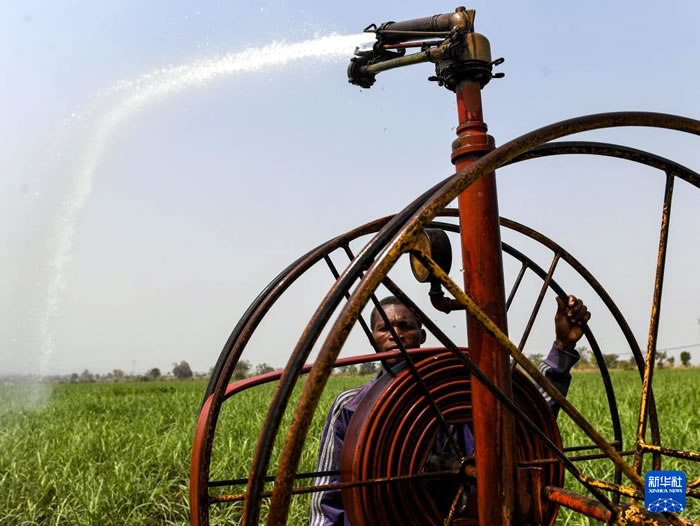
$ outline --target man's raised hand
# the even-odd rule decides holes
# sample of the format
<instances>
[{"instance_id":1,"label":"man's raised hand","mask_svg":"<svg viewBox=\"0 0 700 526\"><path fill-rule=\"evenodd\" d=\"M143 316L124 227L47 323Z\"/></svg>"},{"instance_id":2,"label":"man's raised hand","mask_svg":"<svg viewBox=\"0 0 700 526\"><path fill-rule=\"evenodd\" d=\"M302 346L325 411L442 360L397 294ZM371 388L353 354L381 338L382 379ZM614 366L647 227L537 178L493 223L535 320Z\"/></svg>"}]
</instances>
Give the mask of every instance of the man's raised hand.
<instances>
[{"instance_id":1,"label":"man's raised hand","mask_svg":"<svg viewBox=\"0 0 700 526\"><path fill-rule=\"evenodd\" d=\"M566 300L557 296L557 311L555 315L555 331L556 337L555 344L559 349L570 351L574 350L575 345L584 333L585 327L591 316L591 314L583 302L571 294Z\"/></svg>"}]
</instances>

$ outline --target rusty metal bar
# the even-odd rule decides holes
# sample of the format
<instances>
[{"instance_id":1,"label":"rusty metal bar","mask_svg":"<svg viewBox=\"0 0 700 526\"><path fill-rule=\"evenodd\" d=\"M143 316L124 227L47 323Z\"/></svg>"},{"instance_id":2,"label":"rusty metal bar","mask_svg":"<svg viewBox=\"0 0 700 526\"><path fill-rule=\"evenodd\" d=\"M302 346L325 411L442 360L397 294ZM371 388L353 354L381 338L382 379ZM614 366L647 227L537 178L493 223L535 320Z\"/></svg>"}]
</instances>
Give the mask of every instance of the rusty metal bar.
<instances>
[{"instance_id":1,"label":"rusty metal bar","mask_svg":"<svg viewBox=\"0 0 700 526\"><path fill-rule=\"evenodd\" d=\"M358 317L358 321L369 342L371 347L376 351L374 352L380 352L378 347L370 329L362 316ZM335 280L339 279L339 274L335 266L330 258L328 254L324 255L324 259L328 266ZM347 291L346 294L346 298L349 299L350 295Z\"/></svg>"},{"instance_id":2,"label":"rusty metal bar","mask_svg":"<svg viewBox=\"0 0 700 526\"><path fill-rule=\"evenodd\" d=\"M644 493L636 489L617 484L613 484L608 482L590 477L586 477L587 481L592 485L598 488L615 493L619 495L628 497L640 500L644 500ZM632 450L629 454L635 454Z\"/></svg>"},{"instance_id":3,"label":"rusty metal bar","mask_svg":"<svg viewBox=\"0 0 700 526\"><path fill-rule=\"evenodd\" d=\"M464 486L461 484L452 502L447 516L444 522L444 526L450 526L455 516L462 496L464 492Z\"/></svg>"},{"instance_id":4,"label":"rusty metal bar","mask_svg":"<svg viewBox=\"0 0 700 526\"><path fill-rule=\"evenodd\" d=\"M547 486L543 490L543 495L550 501L578 512L602 522L608 523L614 514L597 501L575 493L566 489Z\"/></svg>"},{"instance_id":5,"label":"rusty metal bar","mask_svg":"<svg viewBox=\"0 0 700 526\"><path fill-rule=\"evenodd\" d=\"M331 484L300 487L291 489L291 493L295 495L327 491L328 490L370 486L374 485L437 478L463 475L460 469L449 470L430 472L423 472L410 475L404 475L357 481L342 482ZM209 496L210 503L218 503L244 501L247 500L247 493L217 496ZM259 494L261 498L267 498L272 496L272 491L264 491Z\"/></svg>"},{"instance_id":6,"label":"rusty metal bar","mask_svg":"<svg viewBox=\"0 0 700 526\"><path fill-rule=\"evenodd\" d=\"M544 515L541 495L545 482L544 469L540 467L518 467L517 472L517 476L518 488L521 490L518 495L517 506L518 504L518 523L522 524L542 526L544 522L543 517Z\"/></svg>"},{"instance_id":7,"label":"rusty metal bar","mask_svg":"<svg viewBox=\"0 0 700 526\"><path fill-rule=\"evenodd\" d=\"M243 478L224 480L208 481L208 487L220 487L247 484L249 479L247 477ZM320 471L318 472L299 473L295 474L295 479L300 480L300 479L313 478L321 476L330 476L339 475L339 471ZM265 482L273 482L275 475L269 475L263 478Z\"/></svg>"},{"instance_id":8,"label":"rusty metal bar","mask_svg":"<svg viewBox=\"0 0 700 526\"><path fill-rule=\"evenodd\" d=\"M528 461L519 461L518 465L522 467L543 465L560 462L560 460L555 458L543 458L545 459L540 459ZM571 462L603 459L608 459L607 455L603 453L592 454L573 456L567 457ZM634 450L629 450L627 451L620 451L617 453L621 456L628 456L634 454Z\"/></svg>"},{"instance_id":9,"label":"rusty metal bar","mask_svg":"<svg viewBox=\"0 0 700 526\"><path fill-rule=\"evenodd\" d=\"M522 351L533 326L542 304L545 295L549 287L552 277L560 258L560 253L556 253L551 263L547 274L544 280L537 299L534 306L529 319L522 336L519 344L518 349Z\"/></svg>"},{"instance_id":10,"label":"rusty metal bar","mask_svg":"<svg viewBox=\"0 0 700 526\"><path fill-rule=\"evenodd\" d=\"M518 275L512 287L506 302L506 310L508 311L516 293L520 285L524 275L527 269L527 262L523 261Z\"/></svg>"},{"instance_id":11,"label":"rusty metal bar","mask_svg":"<svg viewBox=\"0 0 700 526\"><path fill-rule=\"evenodd\" d=\"M496 176L493 170L458 195L461 249L464 288L501 330L507 333L506 303L498 208ZM474 448L479 452L476 461L480 478L476 488L479 513L479 525L484 526L510 526L517 513L516 507L515 428L512 414L505 409L485 386L476 383L472 385ZM453 143L451 159L457 170L467 169L481 157L495 148L495 140L487 133L487 127L483 117L480 80L466 77L457 84L456 93L458 116L457 138ZM467 316L467 333L471 355L475 363L508 396L512 396L511 375L508 355L487 333L477 321Z\"/></svg>"},{"instance_id":12,"label":"rusty metal bar","mask_svg":"<svg viewBox=\"0 0 700 526\"><path fill-rule=\"evenodd\" d=\"M559 245L540 233L521 224L506 218L501 218L501 225L526 236L549 248L554 252L559 254L592 288L610 311L616 321L636 359L641 377L644 367L643 356L629 326L621 312L607 292L589 271L576 259ZM622 448L622 430L613 387L609 372L603 359L601 350L589 326L585 330L585 335L589 342L599 367L609 406L615 439L611 444L618 448ZM504 242L502 245L503 251L524 263L543 280L546 276L544 270L527 256ZM650 408L650 420L652 435L656 441L660 441L655 409L652 404ZM457 232L456 225L443 222L433 222L432 225L448 231ZM553 278L550 283L552 288L561 298L566 299L567 294ZM454 209L445 209L442 215L454 215ZM620 475L616 474L616 480Z\"/></svg>"},{"instance_id":13,"label":"rusty metal bar","mask_svg":"<svg viewBox=\"0 0 700 526\"><path fill-rule=\"evenodd\" d=\"M649 390L652 382L656 355L656 347L661 307L661 303L667 246L674 182L674 177L671 173L667 173L661 223L657 264L653 298L648 339L648 343L639 417L636 438L638 452L635 456L634 465L636 472L641 474L643 459L643 451L641 446L645 441L648 407Z\"/></svg>"},{"instance_id":14,"label":"rusty metal bar","mask_svg":"<svg viewBox=\"0 0 700 526\"><path fill-rule=\"evenodd\" d=\"M565 447L563 450L566 452L582 451L595 449L599 449L597 445L582 445L580 446L573 446ZM614 441L609 443L613 447L617 447L622 445L618 441Z\"/></svg>"},{"instance_id":15,"label":"rusty metal bar","mask_svg":"<svg viewBox=\"0 0 700 526\"><path fill-rule=\"evenodd\" d=\"M638 367L642 367L643 360L637 344L624 318L605 290L600 284L577 260L561 247L543 235L516 222L502 218L501 224L533 239L546 246L559 255L575 270L585 279L606 305L615 319L626 338L635 357L639 357ZM623 442L622 429L614 390L608 369L597 341L590 327L586 325L584 329L584 334L590 345L598 365L605 390L609 408L615 441L616 449L621 449ZM544 280L546 276L544 270L522 253L504 243L503 250L521 261L527 261L530 268L540 277ZM652 435L658 437L658 423L656 417L655 406L652 406L651 419ZM567 294L552 277L551 282L552 289L566 302ZM614 477L617 484L621 484L623 475L616 465ZM617 505L618 497L614 494L613 499Z\"/></svg>"},{"instance_id":16,"label":"rusty metal bar","mask_svg":"<svg viewBox=\"0 0 700 526\"><path fill-rule=\"evenodd\" d=\"M559 245L542 234L512 220L502 217L501 226L515 231L534 240L559 254L592 288L610 311L627 341L638 363L641 377L644 367L643 356L624 317L606 291L602 286L583 265ZM609 444L618 449L622 447L622 430L613 387L609 372L602 356L602 352L590 328L586 326L585 335L590 344L600 370L608 402L615 440ZM504 242L502 246L503 251L516 259L529 268L544 281L547 273L536 263L523 253ZM459 232L458 225L445 222L433 221L430 227L439 228L451 232ZM550 286L555 293L563 299L567 299L567 293L552 277ZM658 430L655 410L650 407L650 421L653 436ZM457 211L453 209L445 209L440 216L455 216Z\"/></svg>"},{"instance_id":17,"label":"rusty metal bar","mask_svg":"<svg viewBox=\"0 0 700 526\"><path fill-rule=\"evenodd\" d=\"M673 449L645 443L640 443L639 448L644 452L650 452L672 457L700 462L700 452Z\"/></svg>"},{"instance_id":18,"label":"rusty metal bar","mask_svg":"<svg viewBox=\"0 0 700 526\"><path fill-rule=\"evenodd\" d=\"M694 186L700 188L700 174L682 165L671 160L649 152L621 145L589 141L553 141L535 147L507 162L503 166L514 164L522 161L550 156L565 155L593 155L617 158L653 167L666 173L670 172Z\"/></svg>"},{"instance_id":19,"label":"rusty metal bar","mask_svg":"<svg viewBox=\"0 0 700 526\"><path fill-rule=\"evenodd\" d=\"M284 370L277 370L267 373L247 378L228 385L222 398L223 402L232 396L250 388L277 380L281 378L283 374ZM384 359L385 360L395 359L400 357L400 351L396 350L366 355L362 355L338 359L334 364L334 368L349 365L355 365ZM409 349L408 354L419 356L433 352L430 348ZM300 375L308 374L311 370L313 364L305 364L300 371ZM213 396L209 397L208 402L211 402Z\"/></svg>"}]
</instances>

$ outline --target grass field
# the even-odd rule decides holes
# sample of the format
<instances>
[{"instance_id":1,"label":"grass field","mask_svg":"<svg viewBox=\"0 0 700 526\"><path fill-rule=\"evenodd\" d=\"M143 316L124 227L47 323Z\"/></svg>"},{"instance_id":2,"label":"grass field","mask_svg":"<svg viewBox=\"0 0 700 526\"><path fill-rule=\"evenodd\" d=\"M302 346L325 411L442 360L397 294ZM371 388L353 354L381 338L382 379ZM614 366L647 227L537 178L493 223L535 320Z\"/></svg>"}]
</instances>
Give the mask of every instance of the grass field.
<instances>
[{"instance_id":1,"label":"grass field","mask_svg":"<svg viewBox=\"0 0 700 526\"><path fill-rule=\"evenodd\" d=\"M197 381L169 381L141 383L57 384L42 409L23 410L21 401L28 397L27 387L10 385L0 387L0 525L163 525L188 524L188 472L192 432L205 384ZM225 403L212 456L212 478L245 477L272 388L264 385L242 394ZM664 446L700 450L700 369L664 370L655 373L655 386ZM611 437L611 426L599 376L593 373L575 374L569 398L606 437ZM613 377L625 433L625 448L632 442L639 401L640 377L634 372L614 372ZM325 414L335 394L367 379L333 376L315 418L300 469L312 471ZM589 443L564 414L559 421L566 445ZM587 475L612 479L609 462L590 461L579 464ZM295 497L289 524L305 524L308 507L308 497ZM224 505L214 511L214 524L234 524L240 509ZM700 475L700 466L665 458L663 469L684 469L690 481ZM566 510L560 512L558 524L578 525L596 523ZM689 507L681 516L700 519L700 507L695 499L688 499ZM568 476L569 488L582 491Z\"/></svg>"}]
</instances>

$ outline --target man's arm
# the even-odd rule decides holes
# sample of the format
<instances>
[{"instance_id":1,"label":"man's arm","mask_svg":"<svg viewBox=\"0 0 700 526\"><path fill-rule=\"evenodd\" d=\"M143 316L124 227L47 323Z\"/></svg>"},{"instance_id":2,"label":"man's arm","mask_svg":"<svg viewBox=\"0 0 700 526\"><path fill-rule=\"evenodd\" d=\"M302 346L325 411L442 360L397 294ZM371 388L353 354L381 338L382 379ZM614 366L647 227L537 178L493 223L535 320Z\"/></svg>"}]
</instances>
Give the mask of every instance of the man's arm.
<instances>
[{"instance_id":1,"label":"man's arm","mask_svg":"<svg viewBox=\"0 0 700 526\"><path fill-rule=\"evenodd\" d=\"M552 347L548 355L540 364L538 369L562 395L566 397L571 383L571 376L570 371L578 361L580 357L578 353L575 349L570 351L559 349L555 343ZM558 414L559 406L538 384L538 388L552 410L556 418Z\"/></svg>"},{"instance_id":2,"label":"man's arm","mask_svg":"<svg viewBox=\"0 0 700 526\"><path fill-rule=\"evenodd\" d=\"M351 415L345 410L345 406L359 391L360 387L340 393L331 407L322 434L316 471L339 471L340 457L346 430ZM344 526L345 516L340 489L314 493L312 497L309 521L309 526ZM314 485L322 485L339 483L339 475L329 475L315 478Z\"/></svg>"},{"instance_id":3,"label":"man's arm","mask_svg":"<svg viewBox=\"0 0 700 526\"><path fill-rule=\"evenodd\" d=\"M567 300L557 297L557 311L555 315L555 330L556 338L548 355L539 366L539 370L563 396L567 395L571 381L571 370L580 358L579 354L575 349L576 344L584 334L586 324L590 319L591 315L581 300L573 296L568 296ZM559 407L543 389L538 386L544 398L550 406L556 418Z\"/></svg>"}]
</instances>

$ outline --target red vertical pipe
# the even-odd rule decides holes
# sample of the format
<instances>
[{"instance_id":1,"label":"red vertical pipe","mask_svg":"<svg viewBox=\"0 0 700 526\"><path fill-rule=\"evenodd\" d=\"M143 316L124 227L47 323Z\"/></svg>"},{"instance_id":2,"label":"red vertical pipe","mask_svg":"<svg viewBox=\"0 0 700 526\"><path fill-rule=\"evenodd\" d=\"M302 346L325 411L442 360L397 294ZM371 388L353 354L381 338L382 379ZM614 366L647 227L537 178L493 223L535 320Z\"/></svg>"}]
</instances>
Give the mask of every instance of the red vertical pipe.
<instances>
[{"instance_id":1,"label":"red vertical pipe","mask_svg":"<svg viewBox=\"0 0 700 526\"><path fill-rule=\"evenodd\" d=\"M465 190L458 198L465 290L497 325L506 332L507 327L499 219L495 173L489 173ZM515 520L515 441L512 415L476 380L472 385L479 524L483 526L511 525ZM477 159L495 147L493 138L487 134L487 127L483 120L480 85L478 81L464 80L456 88L459 123L457 138L453 144L452 162L458 170L465 169ZM467 319L467 330L470 355L483 372L494 381L498 387L510 395L511 387L508 355L476 320Z\"/></svg>"}]
</instances>

